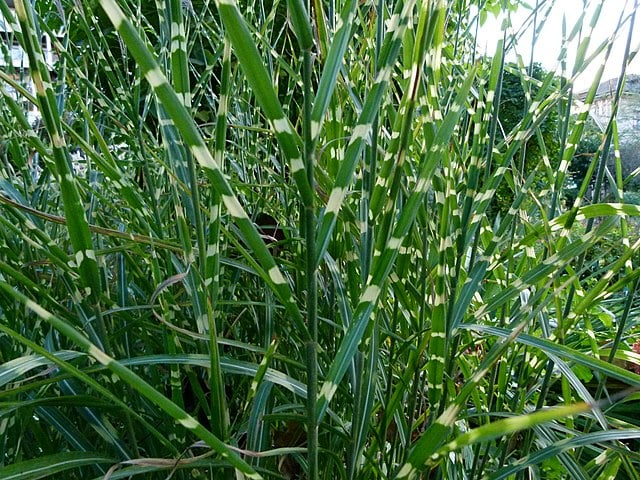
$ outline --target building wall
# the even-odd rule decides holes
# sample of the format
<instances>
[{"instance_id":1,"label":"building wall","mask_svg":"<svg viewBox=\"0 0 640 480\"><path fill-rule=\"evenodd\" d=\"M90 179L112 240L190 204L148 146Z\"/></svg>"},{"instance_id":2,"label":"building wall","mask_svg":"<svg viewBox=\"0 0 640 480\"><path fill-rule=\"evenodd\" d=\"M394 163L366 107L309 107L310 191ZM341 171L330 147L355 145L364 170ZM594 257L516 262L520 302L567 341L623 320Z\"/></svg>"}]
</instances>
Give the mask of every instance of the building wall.
<instances>
[{"instance_id":1,"label":"building wall","mask_svg":"<svg viewBox=\"0 0 640 480\"><path fill-rule=\"evenodd\" d=\"M25 51L20 46L8 21L7 21L0 12L0 68L7 73L13 80L31 93L35 95L35 89L30 74L28 57ZM23 102L29 121L33 123L40 118L36 106L28 102L22 98L13 86L7 83L0 83L0 87L4 90L15 100L19 102ZM45 63L52 69L57 59L55 55L50 37L45 33L42 38L42 46ZM10 11L14 12L12 1L7 1Z\"/></svg>"},{"instance_id":2,"label":"building wall","mask_svg":"<svg viewBox=\"0 0 640 480\"><path fill-rule=\"evenodd\" d=\"M621 96L618 108L617 120L619 133L621 137L636 136L640 129L640 75L632 75L627 78L624 90ZM590 113L596 122L604 129L610 119L612 110L612 103L616 88L617 80L610 80L602 83L598 89L598 92ZM581 100L585 97L584 93L578 96Z\"/></svg>"},{"instance_id":3,"label":"building wall","mask_svg":"<svg viewBox=\"0 0 640 480\"><path fill-rule=\"evenodd\" d=\"M620 146L620 152L623 174L626 177L640 167L640 75L629 75L626 80L624 90L621 95L616 116ZM613 100L617 86L617 78L603 82L599 85L596 97L590 111L591 117L604 132L611 117ZM614 148L612 144L610 149L611 155L609 166L611 173L615 172ZM627 186L633 189L640 189L640 178L631 182ZM586 92L577 95L579 105L586 96Z\"/></svg>"}]
</instances>

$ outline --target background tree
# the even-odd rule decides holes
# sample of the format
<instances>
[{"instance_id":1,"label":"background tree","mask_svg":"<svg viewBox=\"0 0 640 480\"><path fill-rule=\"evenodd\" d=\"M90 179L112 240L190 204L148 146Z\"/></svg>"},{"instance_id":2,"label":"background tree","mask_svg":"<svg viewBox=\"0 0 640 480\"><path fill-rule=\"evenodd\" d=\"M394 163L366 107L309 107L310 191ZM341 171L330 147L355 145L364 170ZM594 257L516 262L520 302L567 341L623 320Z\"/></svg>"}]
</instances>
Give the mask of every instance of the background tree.
<instances>
[{"instance_id":1,"label":"background tree","mask_svg":"<svg viewBox=\"0 0 640 480\"><path fill-rule=\"evenodd\" d=\"M512 107L513 125L501 126L503 67L503 43L490 61L479 61L472 36L483 16L517 2L489 1L313 2L311 13L300 0L240 3L228 0L191 5L179 0L144 2L99 0L114 29L104 28L91 0L56 1L59 63L43 65L39 36L50 17L42 2L16 1L16 17L0 0L1 13L21 25L17 40L29 55L35 97L1 70L0 85L16 85L22 100L38 105L43 125L37 133L14 98L5 94L0 105L0 126L10 167L0 166L0 478L260 478L357 479L563 477L636 479L640 460L632 444L640 435L637 395L627 390L640 387L633 344L638 334L635 255L640 247L628 233L627 217L640 215L638 206L587 202L564 213L556 201L588 115L583 111L567 133L561 161L556 168L544 122L567 115L570 84L522 76L525 104ZM619 228L620 254L596 269L590 256ZM510 205L498 216L489 209L501 184L510 187ZM531 166L527 156L538 144L542 162ZM582 38L580 24L568 29L568 40ZM75 148L84 152L79 169L70 156ZM43 166L41 174L23 159L31 155ZM541 20L550 2L535 2ZM588 67L579 57L576 75ZM626 15L617 29L629 27Z\"/></svg>"},{"instance_id":2,"label":"background tree","mask_svg":"<svg viewBox=\"0 0 640 480\"><path fill-rule=\"evenodd\" d=\"M537 171L536 190L541 193L549 183L545 173L549 167L556 169L559 163L560 141L560 119L557 109L548 112L536 131L515 155L510 164L510 172L505 176L505 180L496 191L496 198L491 210L495 214L504 215L512 204L519 187L531 172ZM501 85L501 92L498 116L500 135L508 141L513 141L513 134L522 130L521 122L525 119L529 108L538 95L542 83L550 74L538 63L534 63L526 71L516 63L505 64ZM560 82L559 78L554 80L557 89Z\"/></svg>"},{"instance_id":3,"label":"background tree","mask_svg":"<svg viewBox=\"0 0 640 480\"><path fill-rule=\"evenodd\" d=\"M568 205L572 204L578 191L584 180L588 170L595 156L603 141L603 133L597 126L593 120L589 117L585 127L585 131L577 147L569 168L569 178L570 182L567 186L566 191L566 201ZM593 186L594 177L590 183Z\"/></svg>"}]
</instances>

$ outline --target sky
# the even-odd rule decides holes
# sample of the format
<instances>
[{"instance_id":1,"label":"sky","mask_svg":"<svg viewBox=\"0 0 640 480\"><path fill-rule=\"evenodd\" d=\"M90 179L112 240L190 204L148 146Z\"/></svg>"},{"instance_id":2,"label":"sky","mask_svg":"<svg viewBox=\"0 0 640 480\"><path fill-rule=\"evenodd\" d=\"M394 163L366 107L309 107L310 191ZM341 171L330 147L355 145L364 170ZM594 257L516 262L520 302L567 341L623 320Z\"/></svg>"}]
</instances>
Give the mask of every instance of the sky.
<instances>
[{"instance_id":1,"label":"sky","mask_svg":"<svg viewBox=\"0 0 640 480\"><path fill-rule=\"evenodd\" d=\"M588 54L593 53L597 45L606 40L615 30L620 16L627 17L632 12L635 0L588 0L586 10L582 0L537 0L542 5L553 5L542 30L537 37L534 52L534 61L540 62L545 69L560 71L558 59L562 42L562 27L563 17L566 18L567 31L570 32L580 21L580 16L584 11L583 30L585 34L589 29L589 23L599 4L604 4L592 35ZM614 48L606 64L602 81L618 78L622 67L622 61L630 23L628 17L625 26L620 29L619 36L614 41ZM502 19L489 16L485 24L481 27L478 37L478 44L480 51L490 56L494 55L497 41L501 36L501 27ZM593 61L592 66L576 79L575 84L577 91L585 90L590 86L600 61ZM527 65L531 54L531 27L527 33L521 37L516 48ZM531 13L530 9L520 7L518 11L511 16L511 22L516 32L525 24ZM640 49L640 1L638 16L633 29L631 51ZM574 41L568 45L567 52L568 69L573 68L578 42ZM640 53L627 68L627 74L640 74ZM506 59L511 61L515 59L515 54L511 53ZM531 5L535 5L536 0L526 0Z\"/></svg>"}]
</instances>

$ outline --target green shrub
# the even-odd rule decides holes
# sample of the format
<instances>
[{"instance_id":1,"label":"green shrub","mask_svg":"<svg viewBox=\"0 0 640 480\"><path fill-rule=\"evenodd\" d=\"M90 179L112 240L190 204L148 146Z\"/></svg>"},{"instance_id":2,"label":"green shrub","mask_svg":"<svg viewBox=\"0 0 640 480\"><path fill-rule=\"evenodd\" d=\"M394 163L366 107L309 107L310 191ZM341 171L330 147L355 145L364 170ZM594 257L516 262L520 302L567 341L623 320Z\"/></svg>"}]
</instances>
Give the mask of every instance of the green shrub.
<instances>
[{"instance_id":1,"label":"green shrub","mask_svg":"<svg viewBox=\"0 0 640 480\"><path fill-rule=\"evenodd\" d=\"M36 96L16 85L11 68L0 71L0 86L16 86L21 100L36 104L43 117L41 126L30 125L18 103L6 95L0 106L3 163L0 167L0 368L1 478L399 478L511 478L517 474L548 478L636 478L639 460L632 447L640 434L635 393L640 377L616 359L632 363L631 340L638 332L635 295L637 242L626 218L640 215L637 206L586 202L586 191L577 191L573 208L561 210L571 161L583 132L586 111L557 137L549 125L569 125L571 82L558 82L554 74L519 77L523 62L505 71L506 44L500 43L493 58L478 60L472 33L480 20L506 4L491 0L470 14L471 1L313 3L310 16L304 2L163 2L117 2L87 0L31 3L15 0L22 33L14 36L29 55ZM510 81L532 92L515 110L525 112L504 134L499 132L499 92ZM41 32L50 34L59 59L52 67L41 62ZM513 171L526 148L544 161ZM82 152L80 166L71 160L75 150ZM576 75L588 66L579 56ZM2 14L13 19L4 1Z\"/></svg>"}]
</instances>

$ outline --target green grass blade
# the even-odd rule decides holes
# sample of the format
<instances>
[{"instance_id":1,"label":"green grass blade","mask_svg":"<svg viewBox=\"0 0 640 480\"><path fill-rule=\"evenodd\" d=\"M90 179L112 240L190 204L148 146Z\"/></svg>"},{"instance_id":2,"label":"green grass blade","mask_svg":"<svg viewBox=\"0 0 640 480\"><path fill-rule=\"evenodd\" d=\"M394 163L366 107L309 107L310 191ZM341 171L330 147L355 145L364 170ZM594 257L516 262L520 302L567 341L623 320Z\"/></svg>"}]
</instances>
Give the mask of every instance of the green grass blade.
<instances>
[{"instance_id":1,"label":"green grass blade","mask_svg":"<svg viewBox=\"0 0 640 480\"><path fill-rule=\"evenodd\" d=\"M15 4L17 17L20 23L23 35L24 47L29 57L31 73L36 89L36 97L51 144L55 164L50 165L61 189L65 214L68 220L67 226L75 257L71 260L78 269L82 280L82 289L79 293L81 298L86 298L93 304L98 302L102 291L95 250L84 209L84 203L79 193L71 167L71 161L60 120L61 114L58 108L49 72L49 67L45 64L41 43L36 34L37 29L31 4L18 0ZM109 349L106 331L101 319L97 322L100 341L104 348Z\"/></svg>"},{"instance_id":2,"label":"green grass blade","mask_svg":"<svg viewBox=\"0 0 640 480\"><path fill-rule=\"evenodd\" d=\"M185 428L191 431L227 460L229 464L250 478L262 478L245 462L234 452L227 447L223 442L201 425L198 421L159 392L139 376L99 349L84 336L65 322L50 313L34 302L15 291L5 283L0 283L0 288L22 302L43 320L48 322L55 328L83 349L97 361L109 369L122 380L164 411Z\"/></svg>"},{"instance_id":3,"label":"green grass blade","mask_svg":"<svg viewBox=\"0 0 640 480\"><path fill-rule=\"evenodd\" d=\"M185 143L201 166L209 172L213 186L221 197L222 201L242 232L261 265L263 278L273 289L302 331L306 330L301 314L294 300L291 289L257 231L255 226L241 205L220 167L209 151L191 117L160 70L155 60L119 7L112 0L103 0L101 4L136 59L145 76L182 137ZM291 129L287 122L287 128L279 127L279 133L297 150ZM237 10L227 5L231 9L227 12L232 18ZM278 121L285 117L276 117ZM306 182L306 173L302 173ZM239 41L246 40L243 36ZM261 94L257 93L259 99Z\"/></svg>"},{"instance_id":4,"label":"green grass blade","mask_svg":"<svg viewBox=\"0 0 640 480\"><path fill-rule=\"evenodd\" d=\"M258 101L267 117L284 155L289 164L291 173L298 187L301 199L304 205L311 205L313 193L305 172L302 156L300 149L301 141L285 114L275 92L269 75L262 61L261 56L250 33L245 20L239 10L235 0L217 2L221 18L225 26L226 34L234 48L234 52ZM294 21L297 28L303 29L302 40L306 46L308 42L307 28L302 26L304 22L302 13L295 9ZM291 0L294 4L300 0Z\"/></svg>"},{"instance_id":5,"label":"green grass blade","mask_svg":"<svg viewBox=\"0 0 640 480\"><path fill-rule=\"evenodd\" d=\"M59 474L77 468L85 466L92 466L98 464L111 464L116 463L114 459L95 453L63 452L53 455L25 461L0 468L0 478L7 480L34 480L44 478L48 478L52 475Z\"/></svg>"}]
</instances>

